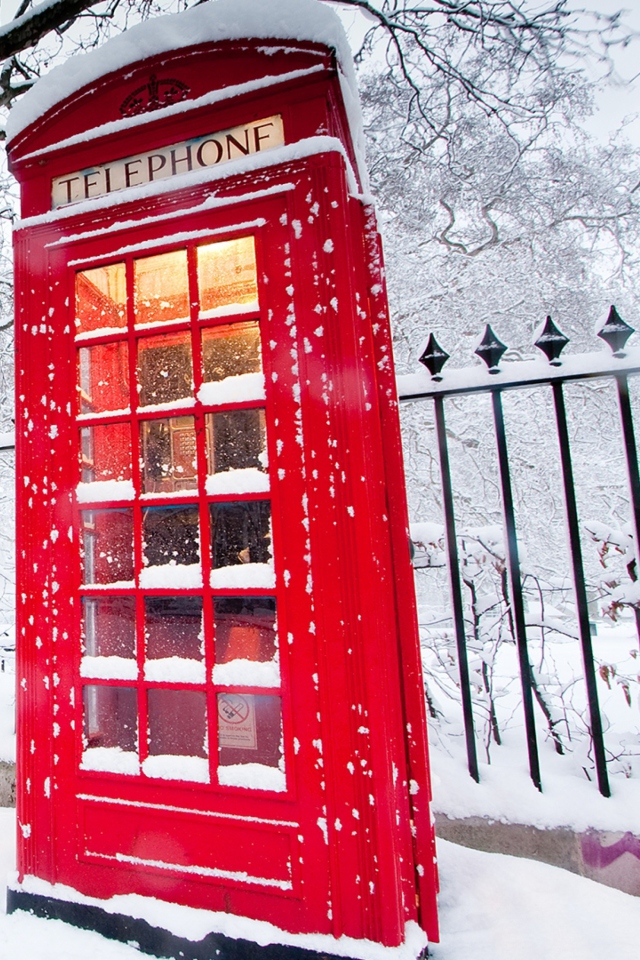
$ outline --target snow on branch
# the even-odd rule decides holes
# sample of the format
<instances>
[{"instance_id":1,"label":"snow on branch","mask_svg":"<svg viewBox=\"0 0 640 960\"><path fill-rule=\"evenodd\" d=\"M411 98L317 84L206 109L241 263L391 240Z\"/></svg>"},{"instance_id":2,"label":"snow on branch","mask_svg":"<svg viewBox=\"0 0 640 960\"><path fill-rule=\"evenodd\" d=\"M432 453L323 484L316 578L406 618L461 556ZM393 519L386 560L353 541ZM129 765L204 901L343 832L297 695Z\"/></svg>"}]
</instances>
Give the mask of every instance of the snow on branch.
<instances>
[{"instance_id":1,"label":"snow on branch","mask_svg":"<svg viewBox=\"0 0 640 960\"><path fill-rule=\"evenodd\" d=\"M577 70L567 68L568 56L579 63L595 53L597 59L608 61L610 47L627 43L630 36L619 15L569 9L566 0L554 0L542 9L528 0L435 0L415 4L408 0L343 0L341 5L356 9L370 25L357 58L380 49L379 41L385 42L388 70L411 93L411 111L435 132L441 121L433 115L425 83L436 75L492 114L507 108L525 116L546 108L539 102L534 108L533 98L514 90L514 81L524 75L530 85L543 87L548 104L560 82L556 79ZM126 23L149 18L149 0L114 0L108 7L93 0L45 0L32 6L24 0L15 18L0 29L0 60L10 62L13 57L45 40L51 34L65 32L82 17L93 17L96 22L112 18L117 10L123 11ZM279 9L283 5L276 0L262 6L265 19L277 15L282 23L289 23L291 11ZM2 103L8 103L24 92L26 80L3 86ZM256 35L260 34L260 16L254 16ZM329 6L333 0L319 0L318 6ZM204 0L192 0L191 7L204 5ZM97 35L91 46L105 39ZM222 20L226 12L220 4ZM313 11L306 19L314 20Z\"/></svg>"},{"instance_id":2,"label":"snow on branch","mask_svg":"<svg viewBox=\"0 0 640 960\"><path fill-rule=\"evenodd\" d=\"M6 60L36 44L51 32L61 28L78 17L83 12L96 5L90 0L44 0L0 28L0 59ZM23 10L25 3L18 9Z\"/></svg>"},{"instance_id":3,"label":"snow on branch","mask_svg":"<svg viewBox=\"0 0 640 960\"><path fill-rule=\"evenodd\" d=\"M408 122L423 122L437 136L443 121L433 113L432 96L427 83L429 77L442 79L450 90L451 101L460 95L479 104L491 116L513 111L512 121L547 116L567 77L580 71L582 63L591 57L608 64L611 48L625 43L630 35L618 14L608 15L597 11L570 9L565 0L557 0L542 8L525 0L433 0L424 4L393 0L344 0L344 5L359 9L372 24L362 43L357 59L362 59L386 36L386 59L390 76L411 92ZM567 68L569 56L574 64L572 69ZM518 88L519 79L527 82Z\"/></svg>"}]
</instances>

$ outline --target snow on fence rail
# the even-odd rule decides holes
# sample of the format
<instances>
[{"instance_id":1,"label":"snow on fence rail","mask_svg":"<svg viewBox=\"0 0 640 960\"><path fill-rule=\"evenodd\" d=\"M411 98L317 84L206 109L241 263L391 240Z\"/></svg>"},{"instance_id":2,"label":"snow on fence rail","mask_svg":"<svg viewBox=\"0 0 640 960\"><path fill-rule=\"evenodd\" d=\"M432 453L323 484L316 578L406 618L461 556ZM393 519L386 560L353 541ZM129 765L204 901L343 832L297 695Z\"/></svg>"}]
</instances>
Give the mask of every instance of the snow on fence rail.
<instances>
[{"instance_id":1,"label":"snow on fence rail","mask_svg":"<svg viewBox=\"0 0 640 960\"><path fill-rule=\"evenodd\" d=\"M633 421L634 375L640 373L640 350L624 351L633 331L612 308L598 334L611 351L560 358L568 339L548 317L535 343L547 358L499 364L506 349L488 324L476 353L487 366L443 371L448 355L431 335L419 362L429 371L398 378L399 399L414 408L415 417L404 416L410 499L420 520L411 526L415 568L430 578L417 583L428 711L443 749L455 755L457 741L464 741L468 771L474 780L480 780L479 748L487 761L521 717L531 780L542 791L541 735L544 731L544 749L572 759L590 780L593 772L602 796L611 796L610 774L640 775L640 727L638 720L640 585L636 556L640 518L640 479ZM462 726L450 706L456 699L462 707ZM425 456L431 482L424 483ZM601 514L595 519L585 517L586 509Z\"/></svg>"}]
</instances>

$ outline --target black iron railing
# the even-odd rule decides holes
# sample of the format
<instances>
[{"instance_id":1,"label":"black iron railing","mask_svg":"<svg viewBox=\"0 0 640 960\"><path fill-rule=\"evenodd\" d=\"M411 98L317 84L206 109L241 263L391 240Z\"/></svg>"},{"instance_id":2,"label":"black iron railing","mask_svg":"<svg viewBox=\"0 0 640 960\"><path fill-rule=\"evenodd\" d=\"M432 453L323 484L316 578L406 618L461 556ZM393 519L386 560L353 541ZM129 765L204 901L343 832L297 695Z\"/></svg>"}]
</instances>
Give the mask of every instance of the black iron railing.
<instances>
[{"instance_id":1,"label":"black iron railing","mask_svg":"<svg viewBox=\"0 0 640 960\"><path fill-rule=\"evenodd\" d=\"M625 346L634 329L623 321L613 306L606 322L597 335L610 346L612 355L597 353L560 359L568 339L549 318L535 344L547 357L548 366L542 367L540 361L520 361L499 366L506 347L488 325L476 353L487 366L443 375L443 368L449 358L432 334L420 360L432 376L428 381L424 374L399 378L399 399L404 402L432 400L440 466L446 545L468 767L470 775L477 781L479 772L456 523L444 399L474 393L489 393L491 397L505 535L506 558L514 639L517 647L530 776L538 790L542 785L534 710L536 688L529 655L522 580L509 455L502 400L504 392L533 386L550 387L560 454L561 475L578 631L581 647L593 758L600 792L607 797L611 794L606 758L602 716L599 703L577 505L571 445L563 385L570 382L607 378L615 382L628 480L635 544L639 544L640 518L640 477L628 381L629 375L640 373L640 351L625 354ZM640 613L636 610L636 621L640 627Z\"/></svg>"}]
</instances>

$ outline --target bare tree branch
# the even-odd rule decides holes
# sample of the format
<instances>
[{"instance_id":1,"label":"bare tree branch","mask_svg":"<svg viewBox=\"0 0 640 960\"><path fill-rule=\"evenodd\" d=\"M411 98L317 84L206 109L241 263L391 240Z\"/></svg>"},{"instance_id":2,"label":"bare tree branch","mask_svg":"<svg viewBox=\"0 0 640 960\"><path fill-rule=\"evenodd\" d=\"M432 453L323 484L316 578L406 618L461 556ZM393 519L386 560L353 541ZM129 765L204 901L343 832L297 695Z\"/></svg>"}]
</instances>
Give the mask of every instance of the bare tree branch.
<instances>
[{"instance_id":1,"label":"bare tree branch","mask_svg":"<svg viewBox=\"0 0 640 960\"><path fill-rule=\"evenodd\" d=\"M563 54L568 52L584 57L589 50L604 60L611 45L624 43L630 34L621 27L620 14L607 15L591 11L594 24L591 30L583 25L585 11L570 9L568 0L550 0L545 8L526 0L432 0L415 6L408 0L340 0L341 4L359 10L372 24L363 41L362 53L377 43L379 38L386 38L389 67L413 93L410 109L430 130L437 131L442 124L432 113L423 80L431 73L442 75L466 97L482 104L488 112L499 112L503 107L525 114L532 109L524 97L512 93L512 79L526 73L530 82L550 77L567 70L559 64ZM45 0L31 7L31 0L23 0L16 17L0 30L0 61L5 61L36 45L52 33L63 34L83 15L99 20L111 17L120 0L106 13L100 11L101 4L95 0ZM127 9L142 20L151 13L151 0L126 0ZM25 90L22 84L13 90L5 84L2 102L7 104ZM484 58L485 69L479 69L478 58ZM509 82L496 82L500 75ZM207 0L193 0L195 5Z\"/></svg>"},{"instance_id":2,"label":"bare tree branch","mask_svg":"<svg viewBox=\"0 0 640 960\"><path fill-rule=\"evenodd\" d=\"M6 60L36 44L48 34L75 19L78 15L95 5L91 0L45 0L35 7L19 16L0 29L0 60ZM21 10L26 5L22 3Z\"/></svg>"}]
</instances>

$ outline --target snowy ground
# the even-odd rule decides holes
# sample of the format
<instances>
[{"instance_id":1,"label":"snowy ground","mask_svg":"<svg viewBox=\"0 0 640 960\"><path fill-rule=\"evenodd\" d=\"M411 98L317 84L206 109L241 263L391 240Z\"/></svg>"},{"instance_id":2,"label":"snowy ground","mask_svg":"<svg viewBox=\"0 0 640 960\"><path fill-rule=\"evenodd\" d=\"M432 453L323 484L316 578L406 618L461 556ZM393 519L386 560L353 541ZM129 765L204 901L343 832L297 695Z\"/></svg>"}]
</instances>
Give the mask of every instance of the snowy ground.
<instances>
[{"instance_id":1,"label":"snowy ground","mask_svg":"<svg viewBox=\"0 0 640 960\"><path fill-rule=\"evenodd\" d=\"M440 840L439 849L442 890L440 898L442 942L431 949L434 960L599 960L604 957L620 960L637 960L640 923L640 899L544 864L516 858L477 852ZM141 956L135 949L55 921L39 919L19 912L7 918L2 904L0 918L0 960L126 960ZM14 810L0 807L0 871L4 877L13 867L14 847Z\"/></svg>"},{"instance_id":2,"label":"snowy ground","mask_svg":"<svg viewBox=\"0 0 640 960\"><path fill-rule=\"evenodd\" d=\"M78 930L58 921L40 919L20 912L10 916L5 916L5 901L3 892L0 901L0 960L85 960L89 957L93 960L130 960L141 955L137 951L127 946L109 941L96 934ZM0 875L4 878L15 868L15 810L8 808L0 808Z\"/></svg>"},{"instance_id":3,"label":"snowy ground","mask_svg":"<svg viewBox=\"0 0 640 960\"><path fill-rule=\"evenodd\" d=\"M529 774L517 656L513 642L486 643L483 649L468 645L480 783L475 783L468 774L460 698L457 660L452 648L453 632L443 614L440 627L429 626L439 618L433 607L420 606L420 621L426 684L435 717L430 718L429 728L435 810L454 818L480 816L508 822L525 823L542 828L567 827L582 832L591 828L640 834L640 691L638 639L635 623L629 616L614 624L600 619L593 641L598 689L612 796L604 799L598 791L591 748L580 647L576 637L549 630L542 645L532 630L528 650L562 742L563 756L557 753L541 710L535 705L538 745L543 789L541 794L533 787ZM498 745L490 735L486 695L482 689L481 668L484 662L489 664L495 714L502 744Z\"/></svg>"},{"instance_id":4,"label":"snowy ground","mask_svg":"<svg viewBox=\"0 0 640 960\"><path fill-rule=\"evenodd\" d=\"M439 841L442 888L440 899L442 942L431 951L435 960L601 960L637 960L640 919L640 899L544 864L502 855L483 853Z\"/></svg>"}]
</instances>

